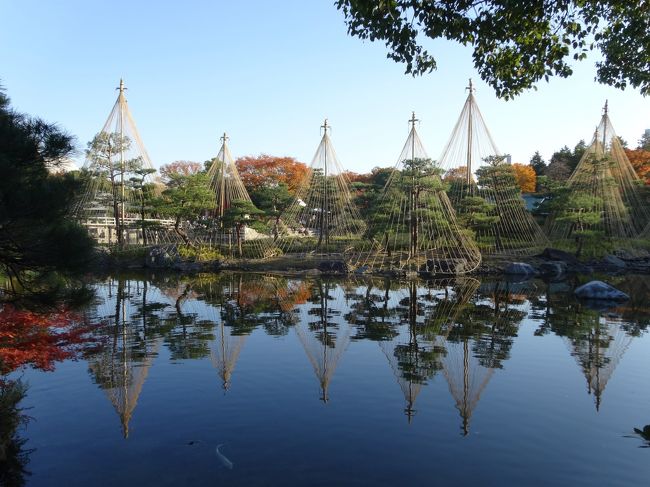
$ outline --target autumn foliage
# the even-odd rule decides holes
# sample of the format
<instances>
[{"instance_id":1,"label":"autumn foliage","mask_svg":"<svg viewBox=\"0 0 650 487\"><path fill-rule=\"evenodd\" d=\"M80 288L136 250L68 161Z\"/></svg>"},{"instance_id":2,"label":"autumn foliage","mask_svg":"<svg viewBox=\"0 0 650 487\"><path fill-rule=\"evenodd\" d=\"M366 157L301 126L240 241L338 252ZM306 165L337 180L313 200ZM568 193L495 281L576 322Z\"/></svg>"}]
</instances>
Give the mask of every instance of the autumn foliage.
<instances>
[{"instance_id":1,"label":"autumn foliage","mask_svg":"<svg viewBox=\"0 0 650 487\"><path fill-rule=\"evenodd\" d=\"M21 367L29 365L35 368L48 371L53 370L55 363L68 359L73 359L86 352L96 349L99 345L98 339L91 336L92 326L86 324L76 315L65 310L47 313L39 313L17 309L11 305L4 305L0 311L0 374L6 374Z\"/></svg>"},{"instance_id":2,"label":"autumn foliage","mask_svg":"<svg viewBox=\"0 0 650 487\"><path fill-rule=\"evenodd\" d=\"M264 154L255 157L251 156L240 157L235 163L240 176L247 190L250 192L257 190L263 187L275 186L279 183L285 183L288 187L289 192L294 193L304 179L307 174L308 169L306 165L298 161L292 157L277 157Z\"/></svg>"},{"instance_id":3,"label":"autumn foliage","mask_svg":"<svg viewBox=\"0 0 650 487\"><path fill-rule=\"evenodd\" d=\"M624 149L627 156L630 162L634 168L638 176L644 181L646 185L650 185L650 151L639 149L634 150L628 149Z\"/></svg>"},{"instance_id":4,"label":"autumn foliage","mask_svg":"<svg viewBox=\"0 0 650 487\"><path fill-rule=\"evenodd\" d=\"M292 282L285 287L279 288L277 292L277 296L280 307L283 312L289 312L299 305L305 304L311 296L311 290L306 282L295 283L297 282Z\"/></svg>"},{"instance_id":5,"label":"autumn foliage","mask_svg":"<svg viewBox=\"0 0 650 487\"><path fill-rule=\"evenodd\" d=\"M460 180L465 181L467 178L467 166L460 166L455 168L450 169L445 173L444 178L446 180Z\"/></svg>"},{"instance_id":6,"label":"autumn foliage","mask_svg":"<svg viewBox=\"0 0 650 487\"><path fill-rule=\"evenodd\" d=\"M311 294L310 288L304 283L300 283L290 282L285 285L278 285L278 281L266 281L262 280L258 281L244 283L239 290L238 301L239 305L244 309L253 310L262 308L270 303L276 303L284 313L290 311L297 305L306 303Z\"/></svg>"},{"instance_id":7,"label":"autumn foliage","mask_svg":"<svg viewBox=\"0 0 650 487\"><path fill-rule=\"evenodd\" d=\"M164 180L168 180L175 176L190 176L196 174L204 168L200 163L191 161L175 161L160 167L160 172Z\"/></svg>"},{"instance_id":8,"label":"autumn foliage","mask_svg":"<svg viewBox=\"0 0 650 487\"><path fill-rule=\"evenodd\" d=\"M357 173L350 171L344 171L344 175L349 182L354 183L359 183L370 184L372 183L373 175L372 173Z\"/></svg>"},{"instance_id":9,"label":"autumn foliage","mask_svg":"<svg viewBox=\"0 0 650 487\"><path fill-rule=\"evenodd\" d=\"M537 177L535 171L532 166L528 165L524 165L519 163L514 163L512 165L517 182L521 189L522 193L531 193L535 192L536 188L536 183Z\"/></svg>"}]
</instances>

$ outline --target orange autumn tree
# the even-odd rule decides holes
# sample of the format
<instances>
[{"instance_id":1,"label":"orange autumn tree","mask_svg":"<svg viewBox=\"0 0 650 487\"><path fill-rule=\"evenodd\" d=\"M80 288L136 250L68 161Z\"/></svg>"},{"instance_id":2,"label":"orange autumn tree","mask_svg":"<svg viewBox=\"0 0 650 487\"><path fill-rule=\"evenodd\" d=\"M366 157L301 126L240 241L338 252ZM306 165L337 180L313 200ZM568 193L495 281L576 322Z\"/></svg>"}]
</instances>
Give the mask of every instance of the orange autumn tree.
<instances>
[{"instance_id":1,"label":"orange autumn tree","mask_svg":"<svg viewBox=\"0 0 650 487\"><path fill-rule=\"evenodd\" d=\"M524 193L531 193L535 192L536 186L536 181L537 177L535 172L533 168L529 165L525 165L518 163L511 164L512 165L517 182L523 194Z\"/></svg>"},{"instance_id":2,"label":"orange autumn tree","mask_svg":"<svg viewBox=\"0 0 650 487\"><path fill-rule=\"evenodd\" d=\"M277 157L264 154L255 157L251 156L240 157L235 162L240 176L246 188L250 193L264 187L274 186L280 183L285 183L290 193L293 194L304 179L308 169L306 165L292 157Z\"/></svg>"},{"instance_id":3,"label":"orange autumn tree","mask_svg":"<svg viewBox=\"0 0 650 487\"><path fill-rule=\"evenodd\" d=\"M344 175L350 183L357 183L371 184L373 176L372 173L357 173L350 171L344 171Z\"/></svg>"},{"instance_id":4,"label":"orange autumn tree","mask_svg":"<svg viewBox=\"0 0 650 487\"><path fill-rule=\"evenodd\" d=\"M646 185L650 185L650 151L644 150L639 148L635 150L627 149L624 150L637 175L644 181Z\"/></svg>"},{"instance_id":5,"label":"orange autumn tree","mask_svg":"<svg viewBox=\"0 0 650 487\"><path fill-rule=\"evenodd\" d=\"M92 336L93 326L83 322L79 316L64 310L45 313L39 313L16 309L13 305L6 304L0 310L0 376L22 367L28 366L47 371L53 370L56 362L76 358L83 354L98 349L101 345L101 340Z\"/></svg>"},{"instance_id":6,"label":"orange autumn tree","mask_svg":"<svg viewBox=\"0 0 650 487\"><path fill-rule=\"evenodd\" d=\"M458 180L465 181L467 177L467 166L460 166L448 170L444 175L444 180Z\"/></svg>"}]
</instances>

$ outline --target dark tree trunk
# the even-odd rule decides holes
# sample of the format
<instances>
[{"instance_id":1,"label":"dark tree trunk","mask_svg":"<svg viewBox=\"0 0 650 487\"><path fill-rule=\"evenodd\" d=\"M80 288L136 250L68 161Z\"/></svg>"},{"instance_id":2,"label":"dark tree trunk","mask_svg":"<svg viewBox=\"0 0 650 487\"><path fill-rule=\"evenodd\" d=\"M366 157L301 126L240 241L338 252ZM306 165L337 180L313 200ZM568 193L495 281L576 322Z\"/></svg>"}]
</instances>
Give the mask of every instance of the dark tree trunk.
<instances>
[{"instance_id":1,"label":"dark tree trunk","mask_svg":"<svg viewBox=\"0 0 650 487\"><path fill-rule=\"evenodd\" d=\"M235 228L236 232L236 240L238 248L239 256L241 259L243 256L242 243L241 234L242 224L237 224Z\"/></svg>"},{"instance_id":2,"label":"dark tree trunk","mask_svg":"<svg viewBox=\"0 0 650 487\"><path fill-rule=\"evenodd\" d=\"M194 248L194 246L191 242L188 235L187 234L180 226L181 221L181 217L180 216L176 219L174 227L175 231L182 239L184 243L190 247Z\"/></svg>"}]
</instances>

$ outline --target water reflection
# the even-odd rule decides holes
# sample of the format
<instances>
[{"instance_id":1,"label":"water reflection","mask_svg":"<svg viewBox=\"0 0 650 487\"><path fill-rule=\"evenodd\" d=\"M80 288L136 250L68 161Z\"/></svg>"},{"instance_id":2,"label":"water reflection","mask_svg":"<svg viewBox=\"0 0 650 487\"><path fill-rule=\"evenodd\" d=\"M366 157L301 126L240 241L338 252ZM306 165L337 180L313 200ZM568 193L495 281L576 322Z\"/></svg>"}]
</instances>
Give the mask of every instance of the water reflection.
<instances>
[{"instance_id":1,"label":"water reflection","mask_svg":"<svg viewBox=\"0 0 650 487\"><path fill-rule=\"evenodd\" d=\"M324 279L302 280L288 277L223 274L184 278L170 277L141 280L112 279L96 284L97 302L87 310L88 318L102 323L97 332L106 342L106 347L88 358L88 369L94 381L103 389L117 412L124 437L129 437L129 425L151 368L164 346L171 361L210 359L224 391L228 391L236 377L236 366L250 334L258 329L271 336L282 337L294 330L317 379L320 399L326 404L330 399L330 386L346 352L358 341L375 341L386 358L404 397L404 413L410 423L417 412L416 401L423 388L437 380L445 380L459 414L461 435L468 435L472 417L491 379L508 361L522 321L528 317L537 321L536 335L554 334L563 337L587 380L587 392L595 396L596 408L600 408L605 387L631 341L646 330L648 322L644 299L634 299L626 306L602 313L573 300L567 283L479 281L471 278L402 282L386 279L363 279L340 281ZM639 289L639 280L627 284Z\"/></svg>"},{"instance_id":2,"label":"water reflection","mask_svg":"<svg viewBox=\"0 0 650 487\"><path fill-rule=\"evenodd\" d=\"M30 474L27 467L31 450L25 447L26 439L19 434L19 427L27 422L28 418L22 410L20 404L26 393L26 385L21 381L6 381L0 378L0 486L24 486L26 479Z\"/></svg>"},{"instance_id":3,"label":"water reflection","mask_svg":"<svg viewBox=\"0 0 650 487\"><path fill-rule=\"evenodd\" d=\"M148 282L142 281L109 280L96 286L97 305L89 310L89 318L98 320L102 327L98 330L105 339L105 346L101 351L89 359L89 371L94 382L102 388L119 416L124 438L129 436L129 425L150 368L162 343L161 333L167 319L159 313L167 308L158 302L148 303Z\"/></svg>"},{"instance_id":4,"label":"water reflection","mask_svg":"<svg viewBox=\"0 0 650 487\"><path fill-rule=\"evenodd\" d=\"M633 297L630 301L618 307L604 310L594 309L593 303L583 303L573 299L570 291L572 283L564 283L547 284L541 296L530 296L533 307L532 316L542 321L535 333L540 336L550 333L562 337L585 377L588 394L593 395L596 410L600 409L604 391L617 366L634 338L640 336L647 328L650 323L647 302L650 295L650 278L646 276L631 276L617 284Z\"/></svg>"}]
</instances>

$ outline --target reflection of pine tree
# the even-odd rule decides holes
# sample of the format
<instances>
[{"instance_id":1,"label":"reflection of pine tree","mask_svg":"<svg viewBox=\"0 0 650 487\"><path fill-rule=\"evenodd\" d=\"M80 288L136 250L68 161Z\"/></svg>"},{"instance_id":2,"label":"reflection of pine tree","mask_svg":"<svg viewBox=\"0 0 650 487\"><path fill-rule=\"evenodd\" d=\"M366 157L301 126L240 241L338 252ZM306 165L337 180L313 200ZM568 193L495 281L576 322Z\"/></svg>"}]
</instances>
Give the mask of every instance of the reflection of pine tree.
<instances>
[{"instance_id":1,"label":"reflection of pine tree","mask_svg":"<svg viewBox=\"0 0 650 487\"><path fill-rule=\"evenodd\" d=\"M310 302L317 305L308 310L308 315L317 317L316 320L307 322L309 329L320 342L325 346L332 348L336 348L336 333L338 326L332 320L334 316L339 316L342 312L335 308L329 307L329 302L334 299L330 292L331 283L319 281L314 288L315 293L311 297Z\"/></svg>"},{"instance_id":2,"label":"reflection of pine tree","mask_svg":"<svg viewBox=\"0 0 650 487\"><path fill-rule=\"evenodd\" d=\"M421 389L437 372L443 368L442 360L445 355L444 342L439 339L440 327L446 320L438 320L439 316L436 312L444 307L439 308L434 304L436 300L431 292L421 296L418 291L417 283L411 282L407 287L405 295L400 299L395 307L396 326L394 330L398 332L389 340L380 341L380 345L390 363L405 398L406 404L405 412L410 421L416 411L414 407L416 399ZM446 297L448 297L446 286L444 287Z\"/></svg>"},{"instance_id":3,"label":"reflection of pine tree","mask_svg":"<svg viewBox=\"0 0 650 487\"><path fill-rule=\"evenodd\" d=\"M356 332L354 339L367 339L375 341L392 340L398 333L396 329L397 323L395 319L396 310L388 307L390 287L400 285L387 279L383 281L368 281L364 288L363 284L358 287L358 292L350 293L347 298L351 301L350 312L345 315L346 321L355 327Z\"/></svg>"},{"instance_id":4,"label":"reflection of pine tree","mask_svg":"<svg viewBox=\"0 0 650 487\"><path fill-rule=\"evenodd\" d=\"M170 328L170 330L165 337L165 343L170 351L172 360L197 359L208 357L210 353L208 343L214 339L214 328L215 324L211 321L200 319L197 313L184 310L184 304L190 294L191 286L187 283L183 292L177 299L175 305L175 312L165 317L165 321Z\"/></svg>"},{"instance_id":5,"label":"reflection of pine tree","mask_svg":"<svg viewBox=\"0 0 650 487\"><path fill-rule=\"evenodd\" d=\"M510 289L511 284L507 282L488 283L487 299L480 299L466 307L459 317L457 326L452 329L447 340L451 342L471 342L472 352L483 366L489 368L502 368L502 362L509 358L514 339L517 335L519 323L527 314L512 305L521 300Z\"/></svg>"},{"instance_id":6,"label":"reflection of pine tree","mask_svg":"<svg viewBox=\"0 0 650 487\"><path fill-rule=\"evenodd\" d=\"M535 331L536 335L543 335L551 332L565 339L572 355L580 367L587 381L588 393L594 395L596 408L599 409L605 388L615 369L634 337L634 332L637 328L624 326L621 321L607 316L601 316L600 312L584 306L567 293L552 293L547 289L546 302L547 310L543 324ZM627 333L631 329L633 333Z\"/></svg>"},{"instance_id":7,"label":"reflection of pine tree","mask_svg":"<svg viewBox=\"0 0 650 487\"><path fill-rule=\"evenodd\" d=\"M421 288L414 282L399 286L397 290L386 296L386 302L392 310L389 314L393 324L392 334L379 343L389 362L406 401L405 412L410 421L415 412L415 401L422 387L439 371L443 369L446 354L445 338L457 315L471 297L478 286L478 281L467 279L434 281ZM402 298L395 303L396 294Z\"/></svg>"},{"instance_id":8,"label":"reflection of pine tree","mask_svg":"<svg viewBox=\"0 0 650 487\"><path fill-rule=\"evenodd\" d=\"M310 306L307 310L308 315L315 318L305 322L299 322L296 326L296 331L320 384L321 390L321 400L325 402L329 400L328 387L340 360L350 341L351 331L349 326L339 320L341 313L340 304L336 296L340 296L341 292L340 287L328 281L317 281L312 288L312 293L308 302L316 306ZM330 305L330 301L334 301L334 306Z\"/></svg>"},{"instance_id":9,"label":"reflection of pine tree","mask_svg":"<svg viewBox=\"0 0 650 487\"><path fill-rule=\"evenodd\" d=\"M222 274L214 275L203 275L199 278L192 281L192 287L201 294L201 299L219 309L220 316L228 325L234 328L233 333L237 335L249 334L254 329L259 326L263 326L270 335L285 335L290 327L295 323L294 307L297 302L305 299L303 295L306 285L280 277Z\"/></svg>"},{"instance_id":10,"label":"reflection of pine tree","mask_svg":"<svg viewBox=\"0 0 650 487\"><path fill-rule=\"evenodd\" d=\"M106 345L103 349L89 357L89 371L94 381L104 390L119 416L125 438L129 436L129 424L148 374L149 369L157 353L161 341L160 336L148 328L146 315L138 316L138 308L132 313L134 300L144 311L148 308L146 286L141 287L134 282L119 279L114 290L112 282L99 287L98 293L105 299L101 309L108 310L108 306L114 305L112 316L98 316L107 322L102 331L103 335L108 338ZM138 294L142 294L142 301L136 298Z\"/></svg>"}]
</instances>

